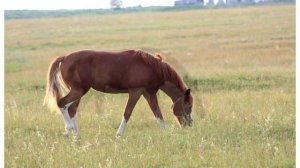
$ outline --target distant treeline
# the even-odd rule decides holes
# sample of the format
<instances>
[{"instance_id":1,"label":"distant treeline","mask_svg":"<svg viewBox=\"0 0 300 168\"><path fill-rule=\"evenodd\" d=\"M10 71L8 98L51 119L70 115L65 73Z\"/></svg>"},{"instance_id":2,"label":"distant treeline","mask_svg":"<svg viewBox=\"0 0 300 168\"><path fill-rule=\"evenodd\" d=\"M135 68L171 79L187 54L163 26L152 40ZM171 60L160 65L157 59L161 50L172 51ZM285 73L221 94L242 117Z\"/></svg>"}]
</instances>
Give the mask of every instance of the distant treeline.
<instances>
[{"instance_id":1,"label":"distant treeline","mask_svg":"<svg viewBox=\"0 0 300 168\"><path fill-rule=\"evenodd\" d=\"M18 19L44 18L56 18L60 17L81 16L89 16L100 15L121 14L125 13L148 12L161 12L176 11L204 9L219 8L245 7L249 6L270 5L290 4L294 4L296 0L272 0L272 1L257 3L242 3L226 5L215 5L209 6L197 5L187 6L165 7L132 7L117 9L90 9L68 10L5 10L5 20Z\"/></svg>"}]
</instances>

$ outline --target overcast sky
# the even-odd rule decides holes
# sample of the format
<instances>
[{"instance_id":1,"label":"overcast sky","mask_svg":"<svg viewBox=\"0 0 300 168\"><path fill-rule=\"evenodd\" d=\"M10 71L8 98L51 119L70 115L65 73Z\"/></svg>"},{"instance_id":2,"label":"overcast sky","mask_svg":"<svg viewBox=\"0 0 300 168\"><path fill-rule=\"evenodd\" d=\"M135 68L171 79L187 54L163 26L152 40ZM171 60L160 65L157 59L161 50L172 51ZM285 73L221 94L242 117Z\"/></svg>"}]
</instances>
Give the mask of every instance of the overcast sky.
<instances>
[{"instance_id":1,"label":"overcast sky","mask_svg":"<svg viewBox=\"0 0 300 168\"><path fill-rule=\"evenodd\" d=\"M110 8L110 0L4 0L4 9L8 10L17 9L38 9L42 10L47 9L91 9L106 8ZM174 4L174 0L123 0L123 7L135 6L142 5L143 7L148 6L173 6Z\"/></svg>"}]
</instances>

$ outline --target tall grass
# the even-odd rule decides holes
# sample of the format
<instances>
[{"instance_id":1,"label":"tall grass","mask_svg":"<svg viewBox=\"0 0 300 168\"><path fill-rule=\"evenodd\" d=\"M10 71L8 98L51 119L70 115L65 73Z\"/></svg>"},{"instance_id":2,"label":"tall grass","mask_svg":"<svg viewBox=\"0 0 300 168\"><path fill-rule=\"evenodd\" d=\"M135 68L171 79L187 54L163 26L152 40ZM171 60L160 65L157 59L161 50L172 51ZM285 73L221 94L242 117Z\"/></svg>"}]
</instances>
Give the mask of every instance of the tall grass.
<instances>
[{"instance_id":1,"label":"tall grass","mask_svg":"<svg viewBox=\"0 0 300 168\"><path fill-rule=\"evenodd\" d=\"M295 167L295 6L291 5L272 6L176 12L149 13L97 16L66 17L62 18L13 20L5 21L5 167ZM127 94L111 95L97 92L92 90L82 98L78 119L81 132L81 140L76 142L63 136L64 126L62 117L49 111L42 103L46 80L46 71L51 60L56 56L77 50L86 48L101 50L118 50L139 48L151 52L162 52L165 60L174 66L192 90L195 102L193 107L194 127L180 130L171 111L171 100L162 92L158 93L159 103L167 125L166 130L161 130L145 100L141 98L134 110L123 138L116 139L115 134L120 123L127 99Z\"/></svg>"}]
</instances>

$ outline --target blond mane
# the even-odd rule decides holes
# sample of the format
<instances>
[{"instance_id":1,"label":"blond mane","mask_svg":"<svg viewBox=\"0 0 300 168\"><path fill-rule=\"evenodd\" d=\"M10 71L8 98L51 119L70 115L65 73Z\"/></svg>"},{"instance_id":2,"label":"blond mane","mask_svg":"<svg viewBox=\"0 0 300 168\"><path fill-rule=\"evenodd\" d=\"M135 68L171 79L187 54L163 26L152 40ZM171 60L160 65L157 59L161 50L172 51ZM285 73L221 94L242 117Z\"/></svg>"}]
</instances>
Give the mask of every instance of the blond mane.
<instances>
[{"instance_id":1,"label":"blond mane","mask_svg":"<svg viewBox=\"0 0 300 168\"><path fill-rule=\"evenodd\" d=\"M174 68L167 63L162 61L162 58L160 54L155 54L155 56L153 56L143 51L140 51L140 50L136 53L140 55L145 63L151 66L158 75L161 78L166 81L169 81L174 84L183 92L185 92L187 88L183 81L176 71L175 72Z\"/></svg>"}]
</instances>

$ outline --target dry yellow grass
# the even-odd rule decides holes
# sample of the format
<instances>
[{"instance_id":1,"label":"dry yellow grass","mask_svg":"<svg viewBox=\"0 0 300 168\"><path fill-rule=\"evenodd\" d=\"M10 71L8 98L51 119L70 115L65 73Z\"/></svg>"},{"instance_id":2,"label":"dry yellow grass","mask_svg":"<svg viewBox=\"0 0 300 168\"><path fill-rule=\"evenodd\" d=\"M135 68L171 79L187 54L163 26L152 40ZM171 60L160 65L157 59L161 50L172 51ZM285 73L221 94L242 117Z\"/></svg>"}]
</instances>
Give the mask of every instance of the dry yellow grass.
<instances>
[{"instance_id":1,"label":"dry yellow grass","mask_svg":"<svg viewBox=\"0 0 300 168\"><path fill-rule=\"evenodd\" d=\"M5 21L5 167L12 167L295 167L295 5L278 5L227 9L195 10L180 12L166 12L74 17L39 19L13 20ZM193 128L182 130L178 128L170 111L171 102L163 93L159 93L160 105L167 124L167 129L162 133L145 101L141 99L134 111L124 137L117 141L114 136L122 115L127 95L110 95L91 91L84 97L80 106L79 124L83 138L77 143L63 137L61 133L64 127L62 119L56 115L52 115L46 108L41 106L44 94L46 71L51 60L56 56L86 48L101 50L119 50L139 48L152 52L160 52L166 56L166 61L171 63L182 74L188 74L195 99L194 114L195 124Z\"/></svg>"}]
</instances>

